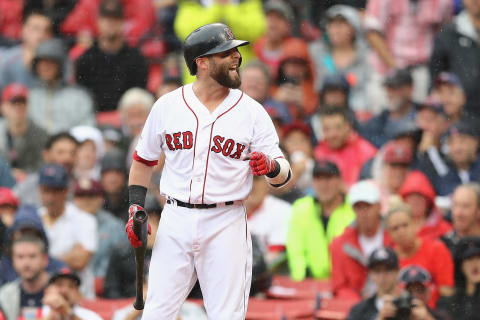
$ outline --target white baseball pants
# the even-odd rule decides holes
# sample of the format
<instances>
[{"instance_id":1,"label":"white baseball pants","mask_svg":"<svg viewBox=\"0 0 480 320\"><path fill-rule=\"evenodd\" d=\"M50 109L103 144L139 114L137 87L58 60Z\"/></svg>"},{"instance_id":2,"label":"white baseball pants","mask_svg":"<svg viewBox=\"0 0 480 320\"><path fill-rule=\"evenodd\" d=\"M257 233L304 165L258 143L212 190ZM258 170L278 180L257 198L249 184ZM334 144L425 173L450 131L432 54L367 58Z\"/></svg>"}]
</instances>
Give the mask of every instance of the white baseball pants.
<instances>
[{"instance_id":1,"label":"white baseball pants","mask_svg":"<svg viewBox=\"0 0 480 320\"><path fill-rule=\"evenodd\" d=\"M171 204L166 204L162 214L153 249L149 272L148 291L142 320L176 320L183 303L198 278L202 292L204 304L209 320L245 320L251 281L252 267L252 256L251 239L247 224L244 205L233 205L207 209L192 209L176 206L175 202Z\"/></svg>"}]
</instances>

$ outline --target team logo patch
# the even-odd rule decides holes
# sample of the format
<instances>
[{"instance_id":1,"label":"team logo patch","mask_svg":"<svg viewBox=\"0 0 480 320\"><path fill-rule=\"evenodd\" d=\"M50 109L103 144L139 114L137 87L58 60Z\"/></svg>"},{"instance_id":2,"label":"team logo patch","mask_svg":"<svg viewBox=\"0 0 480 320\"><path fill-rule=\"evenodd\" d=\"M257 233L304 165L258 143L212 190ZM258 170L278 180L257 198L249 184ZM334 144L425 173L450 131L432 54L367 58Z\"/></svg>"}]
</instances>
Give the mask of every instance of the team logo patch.
<instances>
[{"instance_id":1,"label":"team logo patch","mask_svg":"<svg viewBox=\"0 0 480 320\"><path fill-rule=\"evenodd\" d=\"M227 39L230 40L234 40L235 38L233 32L228 28L223 29L225 30L225 34L227 35Z\"/></svg>"}]
</instances>

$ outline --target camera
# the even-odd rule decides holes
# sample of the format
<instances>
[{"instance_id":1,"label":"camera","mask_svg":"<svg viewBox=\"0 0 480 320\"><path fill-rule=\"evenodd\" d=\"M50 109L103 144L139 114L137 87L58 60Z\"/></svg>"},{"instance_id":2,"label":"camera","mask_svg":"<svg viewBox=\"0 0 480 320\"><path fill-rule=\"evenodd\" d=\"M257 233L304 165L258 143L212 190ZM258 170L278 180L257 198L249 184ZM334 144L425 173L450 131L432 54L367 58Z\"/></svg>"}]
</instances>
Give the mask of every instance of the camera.
<instances>
[{"instance_id":1,"label":"camera","mask_svg":"<svg viewBox=\"0 0 480 320\"><path fill-rule=\"evenodd\" d=\"M413 309L413 297L409 291L403 291L399 296L392 301L396 308L397 309L395 317L394 317L388 320L407 320L410 318L412 307Z\"/></svg>"}]
</instances>

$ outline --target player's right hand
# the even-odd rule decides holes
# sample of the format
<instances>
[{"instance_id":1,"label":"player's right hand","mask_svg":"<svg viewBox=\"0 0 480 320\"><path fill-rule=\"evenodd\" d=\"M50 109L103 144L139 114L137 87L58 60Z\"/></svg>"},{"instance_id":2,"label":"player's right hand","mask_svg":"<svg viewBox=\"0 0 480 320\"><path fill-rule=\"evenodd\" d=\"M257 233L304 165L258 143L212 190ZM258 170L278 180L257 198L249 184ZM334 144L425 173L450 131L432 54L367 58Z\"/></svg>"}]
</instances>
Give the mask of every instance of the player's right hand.
<instances>
[{"instance_id":1,"label":"player's right hand","mask_svg":"<svg viewBox=\"0 0 480 320\"><path fill-rule=\"evenodd\" d=\"M127 235L129 241L133 248L137 248L141 246L142 246L142 242L140 241L136 235L133 230L133 216L134 218L136 212L139 211L145 211L142 206L136 205L131 205L129 208L129 218L125 228ZM151 227L149 223L148 225L148 233L150 236L151 232Z\"/></svg>"}]
</instances>

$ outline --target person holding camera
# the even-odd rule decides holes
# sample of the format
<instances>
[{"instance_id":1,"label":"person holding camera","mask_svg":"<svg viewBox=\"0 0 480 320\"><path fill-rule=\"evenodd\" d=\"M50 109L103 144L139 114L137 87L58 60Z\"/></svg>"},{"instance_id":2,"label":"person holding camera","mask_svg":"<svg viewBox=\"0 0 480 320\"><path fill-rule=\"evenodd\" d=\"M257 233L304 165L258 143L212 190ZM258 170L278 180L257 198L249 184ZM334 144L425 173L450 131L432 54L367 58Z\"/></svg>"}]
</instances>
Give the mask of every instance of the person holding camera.
<instances>
[{"instance_id":1,"label":"person holding camera","mask_svg":"<svg viewBox=\"0 0 480 320\"><path fill-rule=\"evenodd\" d=\"M460 320L476 320L480 319L480 306L479 302L480 294L480 237L463 237L459 242L457 246L456 259L461 270L461 278L457 281L454 294L448 297L444 297L439 300L437 304L437 309L446 311L451 317Z\"/></svg>"},{"instance_id":2,"label":"person holding camera","mask_svg":"<svg viewBox=\"0 0 480 320\"><path fill-rule=\"evenodd\" d=\"M375 320L448 320L449 318L444 315L429 308L428 303L430 299L432 285L433 285L430 273L425 269L416 265L412 265L401 269L398 281L399 287L404 289L395 296L384 297L383 301L383 305L379 312L378 316Z\"/></svg>"},{"instance_id":3,"label":"person holding camera","mask_svg":"<svg viewBox=\"0 0 480 320\"><path fill-rule=\"evenodd\" d=\"M369 320L382 319L377 317L380 311L387 315L392 314L391 308L388 307L384 308L385 304L384 300L388 299L389 302L397 287L397 280L399 272L399 263L398 258L394 250L389 247L382 247L373 251L368 260L368 276L376 286L377 290L375 294L353 306L348 315L347 320Z\"/></svg>"}]
</instances>

